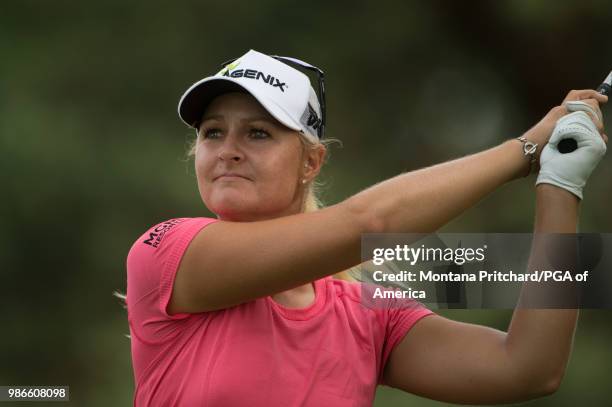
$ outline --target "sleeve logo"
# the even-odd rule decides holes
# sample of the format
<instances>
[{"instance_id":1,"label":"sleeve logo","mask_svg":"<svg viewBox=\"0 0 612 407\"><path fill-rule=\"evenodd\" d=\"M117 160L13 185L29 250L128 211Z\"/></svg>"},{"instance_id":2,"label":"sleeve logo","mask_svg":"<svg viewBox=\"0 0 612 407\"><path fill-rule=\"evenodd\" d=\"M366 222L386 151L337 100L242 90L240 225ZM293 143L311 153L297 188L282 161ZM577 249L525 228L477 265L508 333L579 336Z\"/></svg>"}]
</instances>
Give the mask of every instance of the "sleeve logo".
<instances>
[{"instance_id":1,"label":"sleeve logo","mask_svg":"<svg viewBox=\"0 0 612 407\"><path fill-rule=\"evenodd\" d=\"M182 223L187 219L181 218L177 219L172 219L159 224L155 227L149 232L149 237L142 242L153 247L153 248L157 248L161 242L166 233L176 225Z\"/></svg>"}]
</instances>

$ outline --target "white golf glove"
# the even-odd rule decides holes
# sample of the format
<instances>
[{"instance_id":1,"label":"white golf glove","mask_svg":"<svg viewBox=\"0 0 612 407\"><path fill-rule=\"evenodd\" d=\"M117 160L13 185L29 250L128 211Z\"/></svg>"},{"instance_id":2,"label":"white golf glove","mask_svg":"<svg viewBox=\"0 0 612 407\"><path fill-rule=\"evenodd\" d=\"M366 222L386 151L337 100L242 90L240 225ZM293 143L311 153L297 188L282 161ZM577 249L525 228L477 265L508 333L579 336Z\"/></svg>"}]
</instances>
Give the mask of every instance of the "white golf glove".
<instances>
[{"instance_id":1,"label":"white golf glove","mask_svg":"<svg viewBox=\"0 0 612 407\"><path fill-rule=\"evenodd\" d=\"M606 145L592 120L585 111L591 112L595 118L602 119L586 102L572 101L565 104L568 111L574 112L561 118L557 122L550 139L543 149L540 158L540 170L537 178L536 185L543 183L551 184L567 190L575 195L581 200L583 196L582 191L591 173L606 152ZM577 149L569 153L563 154L558 151L558 144L561 140L572 137L577 143Z\"/></svg>"}]
</instances>

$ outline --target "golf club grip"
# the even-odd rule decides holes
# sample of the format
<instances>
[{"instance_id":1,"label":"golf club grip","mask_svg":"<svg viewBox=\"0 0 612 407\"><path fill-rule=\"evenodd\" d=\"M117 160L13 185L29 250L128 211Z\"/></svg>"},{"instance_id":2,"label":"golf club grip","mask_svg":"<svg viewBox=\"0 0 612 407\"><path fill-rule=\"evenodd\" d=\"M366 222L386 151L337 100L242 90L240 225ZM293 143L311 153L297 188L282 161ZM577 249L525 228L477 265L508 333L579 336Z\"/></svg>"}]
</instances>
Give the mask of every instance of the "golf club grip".
<instances>
[{"instance_id":1,"label":"golf club grip","mask_svg":"<svg viewBox=\"0 0 612 407\"><path fill-rule=\"evenodd\" d=\"M577 149L577 143L574 139L570 138L566 138L559 141L558 145L557 147L560 153L564 154L569 153ZM599 85L596 91L603 95L609 96L612 92L612 71L603 83Z\"/></svg>"}]
</instances>

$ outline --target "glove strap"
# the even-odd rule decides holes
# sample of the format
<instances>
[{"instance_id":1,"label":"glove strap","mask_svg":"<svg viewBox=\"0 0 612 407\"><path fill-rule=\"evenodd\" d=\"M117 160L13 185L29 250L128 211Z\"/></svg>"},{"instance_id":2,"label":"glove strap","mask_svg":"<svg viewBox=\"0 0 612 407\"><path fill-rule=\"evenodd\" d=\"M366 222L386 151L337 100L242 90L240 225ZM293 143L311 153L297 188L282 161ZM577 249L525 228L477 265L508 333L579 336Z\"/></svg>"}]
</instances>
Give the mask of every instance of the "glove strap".
<instances>
[{"instance_id":1,"label":"glove strap","mask_svg":"<svg viewBox=\"0 0 612 407\"><path fill-rule=\"evenodd\" d=\"M523 151L525 156L529 156L529 167L525 177L529 176L533 168L533 165L536 161L536 154L538 144L528 140L523 136L521 136L516 139L523 143Z\"/></svg>"}]
</instances>

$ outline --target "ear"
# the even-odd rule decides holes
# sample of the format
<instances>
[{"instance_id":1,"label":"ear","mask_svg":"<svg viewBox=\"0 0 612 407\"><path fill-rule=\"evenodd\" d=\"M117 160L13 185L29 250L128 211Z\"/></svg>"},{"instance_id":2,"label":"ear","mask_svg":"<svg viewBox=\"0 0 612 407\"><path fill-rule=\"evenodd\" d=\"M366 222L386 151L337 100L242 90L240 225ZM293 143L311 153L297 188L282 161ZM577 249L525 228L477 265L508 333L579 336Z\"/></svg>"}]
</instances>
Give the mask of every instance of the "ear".
<instances>
[{"instance_id":1,"label":"ear","mask_svg":"<svg viewBox=\"0 0 612 407\"><path fill-rule=\"evenodd\" d=\"M303 178L309 182L317 176L321 169L323 165L326 154L326 146L320 144L315 147L309 149L305 152L303 169Z\"/></svg>"}]
</instances>

